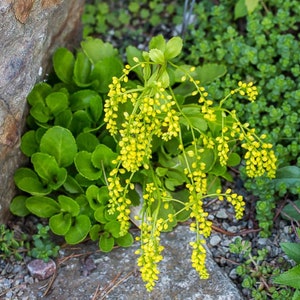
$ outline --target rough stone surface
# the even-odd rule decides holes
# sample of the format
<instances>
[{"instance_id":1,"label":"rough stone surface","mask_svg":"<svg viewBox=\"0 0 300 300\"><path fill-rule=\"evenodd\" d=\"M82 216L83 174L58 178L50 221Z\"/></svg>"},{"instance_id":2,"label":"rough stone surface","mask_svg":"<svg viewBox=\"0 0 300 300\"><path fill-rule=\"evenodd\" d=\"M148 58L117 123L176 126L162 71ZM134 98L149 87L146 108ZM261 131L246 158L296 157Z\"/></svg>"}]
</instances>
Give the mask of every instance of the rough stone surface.
<instances>
[{"instance_id":1,"label":"rough stone surface","mask_svg":"<svg viewBox=\"0 0 300 300\"><path fill-rule=\"evenodd\" d=\"M44 262L43 260L39 259L35 259L28 263L27 267L32 277L40 280L44 280L48 278L55 273L56 269L56 265L54 261L50 259L48 262Z\"/></svg>"},{"instance_id":2,"label":"rough stone surface","mask_svg":"<svg viewBox=\"0 0 300 300\"><path fill-rule=\"evenodd\" d=\"M69 41L71 45L76 45L75 40L79 38L78 30L80 23L80 18L85 0L71 1L66 0L48 1L37 1L1 0L0 6L0 119L0 223L6 223L9 216L9 204L15 193L13 175L17 167L25 161L19 150L20 138L23 130L26 111L26 97L36 82L42 79L45 74L54 50L59 46L66 46ZM33 6L30 10L31 2Z\"/></svg>"},{"instance_id":3,"label":"rough stone surface","mask_svg":"<svg viewBox=\"0 0 300 300\"><path fill-rule=\"evenodd\" d=\"M162 234L162 240L165 247L164 253L164 259L160 264L160 278L152 293L148 293L145 289L144 284L140 277L136 264L137 257L134 253L139 246L138 243L127 249L121 248L115 249L109 253L95 252L91 254L91 248L86 247L87 255L89 260L93 259L96 268L92 267L89 273L83 270L84 266L88 262L78 259L74 254L67 264L61 264L58 270L58 274L56 279L51 287L50 293L42 299L66 299L81 300L96 299L141 300L145 299L162 300L239 300L244 299L236 287L228 277L218 266L209 254L207 261L207 265L210 275L209 280L200 280L198 275L192 267L190 261L191 249L188 243L194 239L194 234L190 232L188 226L179 226L172 232ZM32 299L38 299L45 292L40 286L45 286L45 282L41 282L29 285L23 295Z\"/></svg>"}]
</instances>

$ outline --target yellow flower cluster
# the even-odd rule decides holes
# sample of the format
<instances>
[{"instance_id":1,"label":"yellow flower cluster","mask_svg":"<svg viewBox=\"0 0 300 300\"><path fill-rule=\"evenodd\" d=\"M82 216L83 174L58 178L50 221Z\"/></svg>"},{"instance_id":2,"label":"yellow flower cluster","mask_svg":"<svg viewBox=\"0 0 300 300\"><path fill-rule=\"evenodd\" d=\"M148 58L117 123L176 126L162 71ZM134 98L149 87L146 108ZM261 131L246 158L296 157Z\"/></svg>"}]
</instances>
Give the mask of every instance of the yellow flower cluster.
<instances>
[{"instance_id":1,"label":"yellow flower cluster","mask_svg":"<svg viewBox=\"0 0 300 300\"><path fill-rule=\"evenodd\" d=\"M246 83L241 81L239 81L238 84L239 88L236 89L231 91L231 94L233 94L237 92L242 96L245 96L245 94L250 102L255 101L258 94L258 92L256 86L254 86L253 82Z\"/></svg>"},{"instance_id":2,"label":"yellow flower cluster","mask_svg":"<svg viewBox=\"0 0 300 300\"><path fill-rule=\"evenodd\" d=\"M155 281L157 281L159 272L158 263L164 258L161 254L164 248L160 243L160 234L162 230L163 226L162 225L164 221L163 219L159 219L155 222L151 217L148 217L147 221L144 221L141 226L141 236L136 239L141 241L141 248L135 252L139 257L137 263L140 268L142 280L146 283L146 287L147 291L151 291L155 285Z\"/></svg>"},{"instance_id":3,"label":"yellow flower cluster","mask_svg":"<svg viewBox=\"0 0 300 300\"><path fill-rule=\"evenodd\" d=\"M107 179L108 183L108 189L110 198L108 208L109 206L109 213L113 215L116 211L118 212L117 219L120 224L120 236L125 235L130 227L130 221L129 214L130 216L130 211L129 207L132 201L127 197L128 190L128 186L131 190L135 187L128 181L126 186L124 188L121 182L120 178L116 172L118 172L118 169L113 169L110 174L110 177Z\"/></svg>"},{"instance_id":4,"label":"yellow flower cluster","mask_svg":"<svg viewBox=\"0 0 300 300\"><path fill-rule=\"evenodd\" d=\"M205 244L205 240L198 240L195 242L191 242L190 244L192 247L193 248L191 257L192 265L198 273L201 279L207 279L209 278L209 274L207 270L205 265L206 257L206 250L204 246Z\"/></svg>"},{"instance_id":5,"label":"yellow flower cluster","mask_svg":"<svg viewBox=\"0 0 300 300\"><path fill-rule=\"evenodd\" d=\"M218 153L218 154L220 161L221 166L225 166L227 165L229 149L228 140L229 142L229 137L227 136L220 136L222 137L217 137L216 140L218 143L217 149Z\"/></svg>"},{"instance_id":6,"label":"yellow flower cluster","mask_svg":"<svg viewBox=\"0 0 300 300\"><path fill-rule=\"evenodd\" d=\"M237 219L241 219L243 216L245 207L245 203L243 199L243 196L239 195L236 193L232 193L232 191L231 189L227 189L225 192L225 194L221 194L221 192L220 190L216 192L219 194L219 200L223 200L225 196L227 200L227 201L232 204L235 210L236 218Z\"/></svg>"},{"instance_id":7,"label":"yellow flower cluster","mask_svg":"<svg viewBox=\"0 0 300 300\"><path fill-rule=\"evenodd\" d=\"M246 167L246 173L250 178L262 176L266 173L269 178L276 178L276 171L277 167L276 165L277 159L274 152L271 148L272 148L272 144L268 143L264 143L260 141L257 141L253 135L253 130L247 133L246 138L246 142L241 145L241 146L248 151L245 153Z\"/></svg>"}]
</instances>

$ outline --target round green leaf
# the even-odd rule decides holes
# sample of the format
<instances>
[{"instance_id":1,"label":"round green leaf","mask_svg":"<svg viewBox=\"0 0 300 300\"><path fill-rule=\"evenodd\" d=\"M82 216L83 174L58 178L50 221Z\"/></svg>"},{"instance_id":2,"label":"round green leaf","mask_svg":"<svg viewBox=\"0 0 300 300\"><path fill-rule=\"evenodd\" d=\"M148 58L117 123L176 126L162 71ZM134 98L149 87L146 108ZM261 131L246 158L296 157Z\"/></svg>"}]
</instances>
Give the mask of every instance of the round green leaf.
<instances>
[{"instance_id":1,"label":"round green leaf","mask_svg":"<svg viewBox=\"0 0 300 300\"><path fill-rule=\"evenodd\" d=\"M227 165L233 167L239 165L241 161L241 157L236 153L231 153L228 158Z\"/></svg>"},{"instance_id":2,"label":"round green leaf","mask_svg":"<svg viewBox=\"0 0 300 300\"><path fill-rule=\"evenodd\" d=\"M77 136L76 140L79 152L80 151L85 150L89 152L93 152L98 145L99 145L99 141L97 137L93 134L86 132L87 133L82 133Z\"/></svg>"},{"instance_id":3,"label":"round green leaf","mask_svg":"<svg viewBox=\"0 0 300 300\"><path fill-rule=\"evenodd\" d=\"M68 213L64 213L62 212L53 216L49 219L49 225L53 233L59 235L65 235L69 230L71 226L72 222L72 216Z\"/></svg>"},{"instance_id":4,"label":"round green leaf","mask_svg":"<svg viewBox=\"0 0 300 300\"><path fill-rule=\"evenodd\" d=\"M77 152L77 147L76 142L72 134L68 129L58 126L54 126L46 131L41 140L40 144L40 148L41 152L47 153L50 155L54 156L59 166L63 167L67 167L73 163L74 157Z\"/></svg>"},{"instance_id":5,"label":"round green leaf","mask_svg":"<svg viewBox=\"0 0 300 300\"><path fill-rule=\"evenodd\" d=\"M103 206L98 207L95 211L94 216L95 220L102 224L104 224L108 221L107 220L105 216L105 207Z\"/></svg>"},{"instance_id":6,"label":"round green leaf","mask_svg":"<svg viewBox=\"0 0 300 300\"><path fill-rule=\"evenodd\" d=\"M53 56L53 65L55 72L60 80L64 82L65 83L71 83L72 81L75 59L73 55L70 51L65 48L61 48L57 49Z\"/></svg>"},{"instance_id":7,"label":"round green leaf","mask_svg":"<svg viewBox=\"0 0 300 300\"><path fill-rule=\"evenodd\" d=\"M60 205L62 213L63 212L67 212L72 216L74 217L78 215L80 211L80 207L76 201L70 197L65 196L63 195L59 195L58 197L58 201Z\"/></svg>"},{"instance_id":8,"label":"round green leaf","mask_svg":"<svg viewBox=\"0 0 300 300\"><path fill-rule=\"evenodd\" d=\"M33 196L26 199L26 206L29 211L39 217L44 218L48 218L52 216L60 211L60 207L58 203L56 201L49 197L41 196Z\"/></svg>"},{"instance_id":9,"label":"round green leaf","mask_svg":"<svg viewBox=\"0 0 300 300\"><path fill-rule=\"evenodd\" d=\"M55 116L62 112L63 111L68 108L68 98L66 94L62 92L53 92L46 97L46 103L52 114Z\"/></svg>"},{"instance_id":10,"label":"round green leaf","mask_svg":"<svg viewBox=\"0 0 300 300\"><path fill-rule=\"evenodd\" d=\"M121 237L120 236L120 223L118 221L114 220L111 221L105 224L104 229L108 232L115 238Z\"/></svg>"},{"instance_id":11,"label":"round green leaf","mask_svg":"<svg viewBox=\"0 0 300 300\"><path fill-rule=\"evenodd\" d=\"M39 179L36 173L32 170L28 168L20 168L15 172L14 176L14 180L16 184L16 185L19 189L28 193L32 195L45 195L50 193L52 189L48 186L44 186Z\"/></svg>"},{"instance_id":12,"label":"round green leaf","mask_svg":"<svg viewBox=\"0 0 300 300\"><path fill-rule=\"evenodd\" d=\"M102 170L99 169L94 167L91 161L92 155L92 154L86 151L82 151L77 153L74 160L77 171L84 177L89 180L95 180L99 179L102 175Z\"/></svg>"},{"instance_id":13,"label":"round green leaf","mask_svg":"<svg viewBox=\"0 0 300 300\"><path fill-rule=\"evenodd\" d=\"M92 241L94 241L98 240L101 229L101 225L100 224L96 224L92 226L89 232L89 235Z\"/></svg>"},{"instance_id":14,"label":"round green leaf","mask_svg":"<svg viewBox=\"0 0 300 300\"><path fill-rule=\"evenodd\" d=\"M120 237L115 239L117 244L122 247L128 247L132 245L134 241L134 240L131 234L129 232L123 236Z\"/></svg>"},{"instance_id":15,"label":"round green leaf","mask_svg":"<svg viewBox=\"0 0 300 300\"><path fill-rule=\"evenodd\" d=\"M28 131L22 136L21 141L21 145L20 147L22 151L25 155L29 157L34 153L38 151L39 147L39 145L36 139L36 132L33 130L29 130L31 131Z\"/></svg>"},{"instance_id":16,"label":"round green leaf","mask_svg":"<svg viewBox=\"0 0 300 300\"><path fill-rule=\"evenodd\" d=\"M30 212L27 208L26 206L26 202L27 196L20 195L13 198L13 199L10 205L10 209L11 213L17 216L22 217L26 216L31 213Z\"/></svg>"},{"instance_id":17,"label":"round green leaf","mask_svg":"<svg viewBox=\"0 0 300 300\"><path fill-rule=\"evenodd\" d=\"M107 233L103 233L100 237L99 244L99 248L104 252L109 252L113 249L114 245L114 238L109 236L109 234Z\"/></svg>"},{"instance_id":18,"label":"round green leaf","mask_svg":"<svg viewBox=\"0 0 300 300\"><path fill-rule=\"evenodd\" d=\"M65 235L65 239L68 244L77 244L81 242L85 239L89 232L91 227L91 223L89 217L85 215L80 215L75 218L75 220L69 230Z\"/></svg>"},{"instance_id":19,"label":"round green leaf","mask_svg":"<svg viewBox=\"0 0 300 300\"><path fill-rule=\"evenodd\" d=\"M100 169L101 168L104 166L105 167L113 167L114 165L112 162L113 160L117 158L117 154L113 152L110 148L103 144L99 144L94 151L93 151L91 159L94 166Z\"/></svg>"},{"instance_id":20,"label":"round green leaf","mask_svg":"<svg viewBox=\"0 0 300 300\"><path fill-rule=\"evenodd\" d=\"M84 193L83 192L83 190L79 183L78 183L76 179L69 175L68 175L66 180L63 185L63 186L66 190L68 192L72 194Z\"/></svg>"},{"instance_id":21,"label":"round green leaf","mask_svg":"<svg viewBox=\"0 0 300 300\"><path fill-rule=\"evenodd\" d=\"M43 82L35 85L31 92L29 94L27 98L28 103L32 106L36 105L38 103L45 105L45 98L51 93L52 89L52 87L48 84L44 82Z\"/></svg>"},{"instance_id":22,"label":"round green leaf","mask_svg":"<svg viewBox=\"0 0 300 300\"><path fill-rule=\"evenodd\" d=\"M83 52L78 52L75 62L74 71L74 81L78 86L83 87L89 86L91 83L89 79L89 77L91 70L91 62Z\"/></svg>"}]
</instances>

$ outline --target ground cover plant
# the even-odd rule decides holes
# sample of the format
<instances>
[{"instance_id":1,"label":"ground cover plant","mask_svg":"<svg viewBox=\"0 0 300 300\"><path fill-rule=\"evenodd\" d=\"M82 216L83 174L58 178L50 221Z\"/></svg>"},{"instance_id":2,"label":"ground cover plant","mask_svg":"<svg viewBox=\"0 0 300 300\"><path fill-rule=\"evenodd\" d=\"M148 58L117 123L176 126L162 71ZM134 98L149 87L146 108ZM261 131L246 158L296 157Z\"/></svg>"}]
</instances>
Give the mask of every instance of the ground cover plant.
<instances>
[{"instance_id":1,"label":"ground cover plant","mask_svg":"<svg viewBox=\"0 0 300 300\"><path fill-rule=\"evenodd\" d=\"M192 253L191 262L202 279L209 276L205 266L205 239L211 234L212 224L203 205L212 198L225 199L234 207L237 220L243 216L245 203L242 196L227 188L223 189L221 179L232 181L232 176L228 168L243 163L249 177L266 175L274 179L276 172L276 158L271 144L265 141L266 135L258 135L255 130L240 122L235 110L229 110L223 105L231 98L245 97L244 101L256 101L257 89L252 82L237 82L219 102L215 102L200 83L199 79L210 73L219 75L224 72L222 65L218 70L214 64L204 67L181 64L177 59L182 50L182 39L176 36L167 41L160 35L151 39L148 51L141 51L132 46L126 47L127 63L124 64L118 52L111 44L92 38L84 40L75 55L65 48L58 49L54 55L53 62L56 77L36 85L28 97L30 112L27 122L28 130L22 137L21 149L30 159L30 165L17 170L15 176L16 186L25 193L14 197L10 211L19 216L33 215L49 219L49 227L54 234L63 236L68 244L77 244L89 237L98 242L101 251L111 251L115 245L128 247L134 242L130 232L131 220L138 222L141 232L139 239L141 246L137 253L139 270L149 292L154 288L159 272L158 264L163 258L163 241L159 238L162 231L170 231L178 222L192 219L190 228L195 234L195 240L191 241ZM137 215L131 215L133 206L140 206ZM238 148L243 149L243 158L238 153Z\"/></svg>"}]
</instances>

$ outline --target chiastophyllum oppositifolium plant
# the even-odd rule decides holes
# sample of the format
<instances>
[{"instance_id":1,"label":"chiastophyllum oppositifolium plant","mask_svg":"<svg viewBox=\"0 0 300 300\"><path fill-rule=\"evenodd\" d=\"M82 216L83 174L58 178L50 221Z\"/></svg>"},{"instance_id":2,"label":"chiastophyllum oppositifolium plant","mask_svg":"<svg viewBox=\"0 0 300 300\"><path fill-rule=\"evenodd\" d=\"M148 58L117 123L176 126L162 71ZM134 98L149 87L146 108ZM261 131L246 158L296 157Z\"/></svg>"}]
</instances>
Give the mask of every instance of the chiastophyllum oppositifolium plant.
<instances>
[{"instance_id":1,"label":"chiastophyllum oppositifolium plant","mask_svg":"<svg viewBox=\"0 0 300 300\"><path fill-rule=\"evenodd\" d=\"M28 119L28 130L22 137L21 149L30 159L30 166L18 169L15 175L15 181L18 188L26 193L13 199L11 211L21 217L31 213L43 218L49 218L49 226L55 234L63 236L68 244L79 243L89 236L93 240L99 240L99 248L104 251L110 251L114 245L131 246L133 239L129 231L132 221L139 225L141 231L138 239L141 245L137 253L139 270L149 292L153 289L159 273L158 264L163 258L162 253L164 248L161 242L161 231L171 231L178 222L192 219L190 228L195 234L195 240L190 243L192 250L191 263L203 279L209 276L205 266L206 253L204 240L210 236L212 224L204 207L210 197L225 199L234 207L237 220L243 216L245 203L242 196L229 189L222 190L221 179L232 181L232 176L226 168L243 163L250 177L260 176L266 173L271 178L275 177L276 161L271 144L264 142L265 136L256 135L255 130L239 121L234 110L230 111L223 107L224 101L239 94L254 102L258 92L252 82L240 82L218 103L214 103L200 83L199 78L205 78L206 68L184 65L175 62L182 49L182 40L178 37L171 38L167 43L161 35L151 39L148 52L143 52L132 46L127 47L127 64L123 64L116 51L111 45L96 39L88 39L81 44L81 48L75 56L65 48L57 49L53 59L54 68L59 82L53 85L44 82L36 85L28 97L28 101L31 107ZM239 146L245 151L243 159L237 154ZM133 207L140 207L137 214L133 214Z\"/></svg>"}]
</instances>

